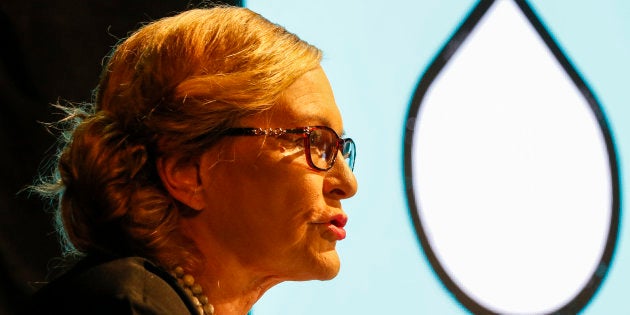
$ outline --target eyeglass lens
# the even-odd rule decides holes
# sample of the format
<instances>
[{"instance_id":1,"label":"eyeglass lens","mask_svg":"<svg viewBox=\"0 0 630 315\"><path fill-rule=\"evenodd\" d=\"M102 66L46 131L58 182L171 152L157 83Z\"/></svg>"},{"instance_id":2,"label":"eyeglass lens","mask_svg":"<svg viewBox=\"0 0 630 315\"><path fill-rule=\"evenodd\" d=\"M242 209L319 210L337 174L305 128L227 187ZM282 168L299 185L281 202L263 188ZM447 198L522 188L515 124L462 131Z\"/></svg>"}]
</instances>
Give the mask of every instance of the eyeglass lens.
<instances>
[{"instance_id":1,"label":"eyeglass lens","mask_svg":"<svg viewBox=\"0 0 630 315\"><path fill-rule=\"evenodd\" d=\"M344 142L340 148L338 144L339 138L333 131L325 129L315 129L309 134L310 146L310 155L312 163L317 167L321 169L329 169L335 161L337 150L341 149L343 157L349 165L351 169L353 169L355 152L353 140L340 140Z\"/></svg>"},{"instance_id":2,"label":"eyeglass lens","mask_svg":"<svg viewBox=\"0 0 630 315\"><path fill-rule=\"evenodd\" d=\"M342 153L345 159L352 170L353 170L354 166L356 152L355 147L355 145L352 139L344 139L343 150L342 148Z\"/></svg>"}]
</instances>

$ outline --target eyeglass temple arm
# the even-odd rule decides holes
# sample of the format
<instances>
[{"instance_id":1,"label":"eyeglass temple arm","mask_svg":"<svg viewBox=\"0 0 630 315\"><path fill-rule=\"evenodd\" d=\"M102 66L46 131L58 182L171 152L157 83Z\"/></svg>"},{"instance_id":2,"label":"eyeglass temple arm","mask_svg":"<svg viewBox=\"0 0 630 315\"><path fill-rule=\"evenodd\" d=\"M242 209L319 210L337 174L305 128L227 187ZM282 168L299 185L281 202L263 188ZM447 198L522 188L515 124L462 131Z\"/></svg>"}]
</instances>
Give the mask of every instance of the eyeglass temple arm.
<instances>
[{"instance_id":1,"label":"eyeglass temple arm","mask_svg":"<svg viewBox=\"0 0 630 315\"><path fill-rule=\"evenodd\" d=\"M280 136L288 133L291 134L303 134L311 130L307 127L303 128L290 129L276 128L231 128L225 131L224 135L239 136L252 136L263 135Z\"/></svg>"}]
</instances>

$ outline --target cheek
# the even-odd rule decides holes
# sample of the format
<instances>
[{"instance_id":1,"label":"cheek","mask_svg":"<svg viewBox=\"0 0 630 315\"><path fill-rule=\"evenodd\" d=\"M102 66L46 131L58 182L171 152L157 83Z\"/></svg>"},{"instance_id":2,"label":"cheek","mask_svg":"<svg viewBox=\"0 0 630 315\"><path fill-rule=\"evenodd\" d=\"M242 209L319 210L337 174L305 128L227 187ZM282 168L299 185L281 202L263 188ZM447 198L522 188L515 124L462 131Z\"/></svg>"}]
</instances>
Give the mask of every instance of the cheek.
<instances>
[{"instance_id":1,"label":"cheek","mask_svg":"<svg viewBox=\"0 0 630 315\"><path fill-rule=\"evenodd\" d=\"M276 241L298 242L307 234L310 227L310 223L317 219L327 207L322 192L323 181L320 176L302 176L293 181L285 180L288 175L279 178L275 184L258 188L253 194L255 197L248 201L249 210L247 214L253 230L259 230L266 234L273 235Z\"/></svg>"},{"instance_id":2,"label":"cheek","mask_svg":"<svg viewBox=\"0 0 630 315\"><path fill-rule=\"evenodd\" d=\"M325 201L323 195L323 179L320 175L309 170L311 172L287 182L283 187L284 192L283 196L285 205L290 209L302 209L304 210L301 212L326 210L321 208L325 206Z\"/></svg>"},{"instance_id":3,"label":"cheek","mask_svg":"<svg viewBox=\"0 0 630 315\"><path fill-rule=\"evenodd\" d=\"M207 203L216 210L222 212L221 224L231 224L233 233L244 233L253 237L262 237L266 235L276 237L276 231L282 230L286 238L290 233L294 239L301 233L305 233L305 226L327 208L323 195L323 175L310 169L305 162L277 150L265 150L259 151L257 147L255 152L236 152L232 161L223 161L213 165L212 170L204 175L209 184L210 192L207 196ZM300 156L305 155L300 151Z\"/></svg>"}]
</instances>

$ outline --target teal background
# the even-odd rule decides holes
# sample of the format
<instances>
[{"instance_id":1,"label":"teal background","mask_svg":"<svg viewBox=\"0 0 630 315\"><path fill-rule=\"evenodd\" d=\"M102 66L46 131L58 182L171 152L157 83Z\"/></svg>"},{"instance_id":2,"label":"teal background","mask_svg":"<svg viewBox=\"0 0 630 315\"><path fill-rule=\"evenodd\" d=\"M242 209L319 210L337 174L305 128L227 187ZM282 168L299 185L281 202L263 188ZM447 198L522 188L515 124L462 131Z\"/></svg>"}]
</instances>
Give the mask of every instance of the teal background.
<instances>
[{"instance_id":1,"label":"teal background","mask_svg":"<svg viewBox=\"0 0 630 315\"><path fill-rule=\"evenodd\" d=\"M476 1L449 0L445 1L409 0L386 3L379 1L342 1L248 0L245 5L322 49L325 56L322 64L329 77L344 119L345 131L356 141L358 153L355 173L359 182L359 192L354 198L346 201L343 206L350 217L347 239L337 244L342 260L342 268L338 278L325 282L283 283L271 289L253 308L254 315L277 314L467 314L441 283L430 267L419 245L407 206L403 183L403 128L412 97L419 79L434 57L474 6ZM628 101L630 62L630 2L623 0L582 1L560 0L539 0L528 2L597 97L607 116L616 145L621 179L622 209L619 237L611 268L601 287L582 314L630 314L630 305L627 301L630 290L630 248L625 196L630 193L627 183L630 178L626 165L630 165L630 108Z\"/></svg>"}]
</instances>

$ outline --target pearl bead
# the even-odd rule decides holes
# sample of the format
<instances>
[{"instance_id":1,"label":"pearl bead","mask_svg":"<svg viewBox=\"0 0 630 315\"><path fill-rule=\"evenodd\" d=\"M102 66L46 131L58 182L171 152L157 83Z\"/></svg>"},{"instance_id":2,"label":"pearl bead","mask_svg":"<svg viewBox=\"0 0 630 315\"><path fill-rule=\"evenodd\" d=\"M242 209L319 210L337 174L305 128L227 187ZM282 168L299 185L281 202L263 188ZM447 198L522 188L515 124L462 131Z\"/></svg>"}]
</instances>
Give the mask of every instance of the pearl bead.
<instances>
[{"instance_id":1,"label":"pearl bead","mask_svg":"<svg viewBox=\"0 0 630 315\"><path fill-rule=\"evenodd\" d=\"M200 303L204 304L208 304L209 300L207 296L205 295L200 295L198 298L200 302Z\"/></svg>"},{"instance_id":2,"label":"pearl bead","mask_svg":"<svg viewBox=\"0 0 630 315\"><path fill-rule=\"evenodd\" d=\"M178 285L182 287L185 293L189 296L192 303L196 308L200 315L214 315L214 306L210 304L207 295L202 295L203 291L201 285L195 283L195 280L193 276L189 274L185 274L184 270L180 267L176 267L171 273L176 277Z\"/></svg>"},{"instance_id":3,"label":"pearl bead","mask_svg":"<svg viewBox=\"0 0 630 315\"><path fill-rule=\"evenodd\" d=\"M189 286L189 287L193 285L195 281L194 277L192 275L188 274L187 274L183 276L183 279L185 286Z\"/></svg>"},{"instance_id":4,"label":"pearl bead","mask_svg":"<svg viewBox=\"0 0 630 315\"><path fill-rule=\"evenodd\" d=\"M208 315L213 315L214 313L214 308L212 304L204 304L203 307L203 311Z\"/></svg>"},{"instance_id":5,"label":"pearl bead","mask_svg":"<svg viewBox=\"0 0 630 315\"><path fill-rule=\"evenodd\" d=\"M180 277L184 276L184 269L180 266L179 266L174 269L174 273L177 279L178 278L182 278Z\"/></svg>"},{"instance_id":6,"label":"pearl bead","mask_svg":"<svg viewBox=\"0 0 630 315\"><path fill-rule=\"evenodd\" d=\"M192 298L191 296L191 300L193 303L193 305L197 306L201 306L202 304L199 300L199 299L193 296Z\"/></svg>"},{"instance_id":7,"label":"pearl bead","mask_svg":"<svg viewBox=\"0 0 630 315\"><path fill-rule=\"evenodd\" d=\"M199 284L195 284L191 287L191 292L192 290L193 294L198 295L202 293L203 291L202 287Z\"/></svg>"}]
</instances>

